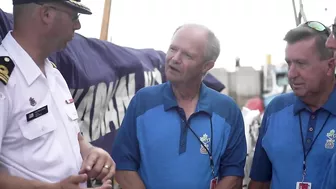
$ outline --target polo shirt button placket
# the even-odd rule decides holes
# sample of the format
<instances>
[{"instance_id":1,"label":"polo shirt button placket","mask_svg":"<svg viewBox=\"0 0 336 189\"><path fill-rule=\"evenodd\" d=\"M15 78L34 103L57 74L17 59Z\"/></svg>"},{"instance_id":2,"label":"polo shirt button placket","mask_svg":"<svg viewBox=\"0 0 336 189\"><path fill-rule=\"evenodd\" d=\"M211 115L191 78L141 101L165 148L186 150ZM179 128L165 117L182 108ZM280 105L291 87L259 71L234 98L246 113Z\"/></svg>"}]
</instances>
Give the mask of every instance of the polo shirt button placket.
<instances>
[{"instance_id":1,"label":"polo shirt button placket","mask_svg":"<svg viewBox=\"0 0 336 189\"><path fill-rule=\"evenodd\" d=\"M305 141L309 144L311 143L311 139L309 138Z\"/></svg>"}]
</instances>

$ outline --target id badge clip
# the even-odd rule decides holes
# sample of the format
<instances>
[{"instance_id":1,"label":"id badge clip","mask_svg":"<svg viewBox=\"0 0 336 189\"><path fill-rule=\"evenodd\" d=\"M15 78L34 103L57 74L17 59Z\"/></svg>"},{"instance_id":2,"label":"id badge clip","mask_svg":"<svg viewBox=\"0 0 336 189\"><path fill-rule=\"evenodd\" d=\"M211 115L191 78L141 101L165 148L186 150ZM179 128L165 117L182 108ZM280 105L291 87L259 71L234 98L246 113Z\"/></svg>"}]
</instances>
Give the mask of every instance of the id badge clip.
<instances>
[{"instance_id":1,"label":"id badge clip","mask_svg":"<svg viewBox=\"0 0 336 189\"><path fill-rule=\"evenodd\" d=\"M218 183L218 177L215 178L210 181L210 189L215 189Z\"/></svg>"},{"instance_id":2,"label":"id badge clip","mask_svg":"<svg viewBox=\"0 0 336 189\"><path fill-rule=\"evenodd\" d=\"M297 182L296 187L296 189L311 189L312 185L310 182Z\"/></svg>"}]
</instances>

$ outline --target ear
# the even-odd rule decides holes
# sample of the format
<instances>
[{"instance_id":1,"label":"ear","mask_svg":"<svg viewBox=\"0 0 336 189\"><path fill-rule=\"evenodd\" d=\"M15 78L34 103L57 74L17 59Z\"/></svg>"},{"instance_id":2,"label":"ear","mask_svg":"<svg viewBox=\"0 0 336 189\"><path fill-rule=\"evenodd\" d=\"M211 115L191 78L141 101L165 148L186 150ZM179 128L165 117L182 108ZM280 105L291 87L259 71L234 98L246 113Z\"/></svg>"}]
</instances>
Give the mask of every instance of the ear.
<instances>
[{"instance_id":1,"label":"ear","mask_svg":"<svg viewBox=\"0 0 336 189\"><path fill-rule=\"evenodd\" d=\"M328 66L327 75L330 76L336 75L335 74L335 64L336 64L335 60L336 62L335 58L330 58L332 59L328 60L328 64L327 62Z\"/></svg>"},{"instance_id":2,"label":"ear","mask_svg":"<svg viewBox=\"0 0 336 189\"><path fill-rule=\"evenodd\" d=\"M211 61L213 60L205 62L205 64L203 66L202 72L204 76L210 69L212 69L214 66L215 61Z\"/></svg>"},{"instance_id":3,"label":"ear","mask_svg":"<svg viewBox=\"0 0 336 189\"><path fill-rule=\"evenodd\" d=\"M55 15L54 11L49 11L52 9L50 8L42 5L39 9L39 14L42 22L47 25L50 24L55 16Z\"/></svg>"}]
</instances>

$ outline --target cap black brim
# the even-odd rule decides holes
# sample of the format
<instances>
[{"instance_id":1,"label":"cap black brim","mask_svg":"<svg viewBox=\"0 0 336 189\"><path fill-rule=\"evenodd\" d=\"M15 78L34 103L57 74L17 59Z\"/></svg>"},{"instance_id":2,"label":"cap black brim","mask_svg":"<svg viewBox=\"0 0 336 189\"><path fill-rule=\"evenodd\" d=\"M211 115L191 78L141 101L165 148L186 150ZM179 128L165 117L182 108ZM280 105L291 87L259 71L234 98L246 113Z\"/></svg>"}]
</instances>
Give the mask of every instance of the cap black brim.
<instances>
[{"instance_id":1,"label":"cap black brim","mask_svg":"<svg viewBox=\"0 0 336 189\"><path fill-rule=\"evenodd\" d=\"M91 15L92 13L90 9L84 5L78 2L70 1L64 1L63 3L65 4L76 11L77 12L83 14Z\"/></svg>"}]
</instances>

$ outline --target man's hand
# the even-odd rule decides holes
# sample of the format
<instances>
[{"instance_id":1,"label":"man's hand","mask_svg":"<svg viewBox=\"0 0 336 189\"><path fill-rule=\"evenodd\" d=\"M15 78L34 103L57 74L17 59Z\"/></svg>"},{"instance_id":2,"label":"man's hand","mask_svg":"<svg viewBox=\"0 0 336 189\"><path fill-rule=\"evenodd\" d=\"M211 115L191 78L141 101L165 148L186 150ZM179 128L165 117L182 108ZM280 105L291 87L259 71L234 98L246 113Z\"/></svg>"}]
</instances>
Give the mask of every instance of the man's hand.
<instances>
[{"instance_id":1,"label":"man's hand","mask_svg":"<svg viewBox=\"0 0 336 189\"><path fill-rule=\"evenodd\" d=\"M81 184L79 183L83 183L87 181L87 175L85 174L82 174L78 175L74 175L67 178L58 183L56 183L56 187L54 188L61 189L81 189L79 185ZM111 180L107 180L109 181L104 182L102 186L94 188L87 188L90 189L112 189Z\"/></svg>"},{"instance_id":2,"label":"man's hand","mask_svg":"<svg viewBox=\"0 0 336 189\"><path fill-rule=\"evenodd\" d=\"M79 174L87 173L85 174L87 174L89 178L93 178L99 180L100 180L104 183L110 179L111 179L115 172L115 163L107 152L102 149L96 147L92 147L88 154L83 160L82 166L79 172Z\"/></svg>"}]
</instances>

